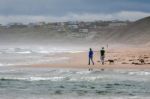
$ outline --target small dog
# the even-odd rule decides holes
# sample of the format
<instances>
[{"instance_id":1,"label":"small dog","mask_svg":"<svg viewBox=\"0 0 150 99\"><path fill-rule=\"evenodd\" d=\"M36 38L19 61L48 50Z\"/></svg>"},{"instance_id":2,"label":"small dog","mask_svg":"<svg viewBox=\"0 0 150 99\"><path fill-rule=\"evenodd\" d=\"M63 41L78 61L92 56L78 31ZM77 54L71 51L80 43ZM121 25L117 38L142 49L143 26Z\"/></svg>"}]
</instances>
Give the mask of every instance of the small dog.
<instances>
[{"instance_id":1,"label":"small dog","mask_svg":"<svg viewBox=\"0 0 150 99\"><path fill-rule=\"evenodd\" d=\"M144 59L138 59L141 64L145 64L145 63Z\"/></svg>"},{"instance_id":2,"label":"small dog","mask_svg":"<svg viewBox=\"0 0 150 99\"><path fill-rule=\"evenodd\" d=\"M108 60L109 64L114 64L114 60L110 59Z\"/></svg>"}]
</instances>

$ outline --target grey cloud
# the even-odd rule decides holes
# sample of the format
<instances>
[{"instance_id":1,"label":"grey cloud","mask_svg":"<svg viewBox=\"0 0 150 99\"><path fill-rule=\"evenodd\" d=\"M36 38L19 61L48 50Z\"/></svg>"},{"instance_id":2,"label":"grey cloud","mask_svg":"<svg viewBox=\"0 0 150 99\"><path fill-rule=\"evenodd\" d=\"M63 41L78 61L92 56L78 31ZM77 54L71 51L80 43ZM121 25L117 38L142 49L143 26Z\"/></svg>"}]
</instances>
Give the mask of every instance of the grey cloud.
<instances>
[{"instance_id":1,"label":"grey cloud","mask_svg":"<svg viewBox=\"0 0 150 99\"><path fill-rule=\"evenodd\" d=\"M16 22L22 22L26 24L30 23L31 22L39 22L43 21L48 22L55 22L72 21L87 21L104 20L129 20L134 21L139 19L142 18L149 16L150 16L150 13L139 12L135 11L122 11L122 12L107 14L95 14L87 13L81 14L71 13L64 16L59 17L57 16L58 17L52 16L37 16L25 15L9 16L0 16L0 20L1 24L4 24Z\"/></svg>"},{"instance_id":2,"label":"grey cloud","mask_svg":"<svg viewBox=\"0 0 150 99\"><path fill-rule=\"evenodd\" d=\"M0 15L39 15L48 15L59 16L63 16L69 13L76 13L80 14L85 13L112 13L125 10L132 11L144 11L148 12L150 11L150 7L149 6L150 2L144 2L146 0L143 0L143 2L140 1L142 0L0 0Z\"/></svg>"}]
</instances>

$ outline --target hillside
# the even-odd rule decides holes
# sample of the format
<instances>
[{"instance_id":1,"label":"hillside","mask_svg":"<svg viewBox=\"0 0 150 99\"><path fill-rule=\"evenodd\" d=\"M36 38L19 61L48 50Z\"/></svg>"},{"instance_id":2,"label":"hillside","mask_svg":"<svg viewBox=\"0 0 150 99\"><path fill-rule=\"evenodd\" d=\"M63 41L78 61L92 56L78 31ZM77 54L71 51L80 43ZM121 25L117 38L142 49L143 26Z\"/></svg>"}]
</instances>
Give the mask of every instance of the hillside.
<instances>
[{"instance_id":1,"label":"hillside","mask_svg":"<svg viewBox=\"0 0 150 99\"><path fill-rule=\"evenodd\" d=\"M150 17L146 17L146 18L139 20L131 24L124 28L120 34L119 41L121 41L123 43L135 44L139 44L143 45L143 44L145 45L149 43L150 41Z\"/></svg>"},{"instance_id":2,"label":"hillside","mask_svg":"<svg viewBox=\"0 0 150 99\"><path fill-rule=\"evenodd\" d=\"M65 45L78 46L89 45L89 46L93 45L93 46L97 45L98 46L102 44L121 44L134 45L138 44L143 45L150 45L150 17L146 17L148 18L145 18L129 24L130 25L125 26L113 27L105 27L100 29L95 32L83 33L67 31L63 32L59 32L51 29L42 27L34 28L16 28L0 29L0 44L3 45L46 45L56 45L61 46Z\"/></svg>"},{"instance_id":3,"label":"hillside","mask_svg":"<svg viewBox=\"0 0 150 99\"><path fill-rule=\"evenodd\" d=\"M135 22L131 23L128 25L123 27L113 28L111 29L109 28L105 29L107 30L101 31L97 34L95 38L99 39L98 40L97 42L102 40L102 42L110 43L115 44L119 44L134 45L145 45L149 46L150 44L150 17L145 17L147 18L144 18Z\"/></svg>"}]
</instances>

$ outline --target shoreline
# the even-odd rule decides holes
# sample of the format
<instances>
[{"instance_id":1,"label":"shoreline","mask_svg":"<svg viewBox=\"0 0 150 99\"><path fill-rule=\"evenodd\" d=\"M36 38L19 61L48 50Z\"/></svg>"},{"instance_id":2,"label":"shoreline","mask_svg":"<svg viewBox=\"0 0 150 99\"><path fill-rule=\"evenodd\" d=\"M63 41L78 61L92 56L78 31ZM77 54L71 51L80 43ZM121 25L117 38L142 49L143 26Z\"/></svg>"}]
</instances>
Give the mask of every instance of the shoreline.
<instances>
[{"instance_id":1,"label":"shoreline","mask_svg":"<svg viewBox=\"0 0 150 99\"><path fill-rule=\"evenodd\" d=\"M46 56L47 60L49 57L50 61L49 62L36 63L24 65L23 64L18 65L14 65L12 66L21 67L40 67L45 68L43 67L56 68L63 68L80 69L87 69L91 68L96 69L150 69L150 48L144 49L146 48L139 48L141 49L135 48L118 48L114 49L106 49L106 56L105 61L106 59L105 65L101 65L100 60L100 55L99 51L94 51L94 58L95 65L88 65L88 51L73 53L66 52L64 53L56 53L52 55L51 54L47 54L42 57L45 58ZM61 57L65 57L68 59L61 60L57 60L53 62L51 62L51 59L54 60ZM144 60L146 64L141 64L139 60L140 59L144 59ZM107 61L110 60L114 60L114 63L111 64Z\"/></svg>"},{"instance_id":2,"label":"shoreline","mask_svg":"<svg viewBox=\"0 0 150 99\"><path fill-rule=\"evenodd\" d=\"M29 65L17 66L12 66L15 67L20 67L18 68L27 67L31 68L29 67L34 68L32 67L41 68L48 68L55 69L53 68L58 69L85 69L89 70L91 67L94 71L94 69L98 70L102 70L102 71L106 69L111 69L112 70L117 69L126 70L130 69L128 70L132 69L130 70L150 70L150 65L118 65L120 64L112 65L98 65L100 66L94 65L95 66L91 65L92 66L86 65L75 66L73 65L66 65L62 64L64 65L60 64L31 64L33 65Z\"/></svg>"}]
</instances>

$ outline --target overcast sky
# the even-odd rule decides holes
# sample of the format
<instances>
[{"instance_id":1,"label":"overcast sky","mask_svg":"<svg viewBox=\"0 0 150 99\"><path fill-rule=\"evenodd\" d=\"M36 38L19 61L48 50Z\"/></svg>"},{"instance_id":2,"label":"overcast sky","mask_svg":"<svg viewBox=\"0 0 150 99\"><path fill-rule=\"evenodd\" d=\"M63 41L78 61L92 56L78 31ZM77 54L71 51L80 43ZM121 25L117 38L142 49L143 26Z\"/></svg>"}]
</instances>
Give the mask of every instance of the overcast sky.
<instances>
[{"instance_id":1,"label":"overcast sky","mask_svg":"<svg viewBox=\"0 0 150 99\"><path fill-rule=\"evenodd\" d=\"M122 20L132 20L132 21L148 16L150 16L150 0L0 0L0 23L2 24L6 24L10 22L25 22L23 23L34 22L45 21L50 22L59 21L78 20L88 21L99 20L113 20L117 19Z\"/></svg>"}]
</instances>

